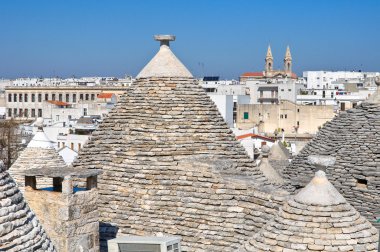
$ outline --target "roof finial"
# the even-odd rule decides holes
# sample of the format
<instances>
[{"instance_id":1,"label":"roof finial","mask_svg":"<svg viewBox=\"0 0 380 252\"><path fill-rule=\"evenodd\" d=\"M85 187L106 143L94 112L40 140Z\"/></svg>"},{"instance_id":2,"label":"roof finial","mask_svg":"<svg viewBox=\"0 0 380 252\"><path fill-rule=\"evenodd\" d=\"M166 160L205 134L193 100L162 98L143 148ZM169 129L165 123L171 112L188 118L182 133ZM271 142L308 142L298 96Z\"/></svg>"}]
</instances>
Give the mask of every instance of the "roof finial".
<instances>
[{"instance_id":1,"label":"roof finial","mask_svg":"<svg viewBox=\"0 0 380 252\"><path fill-rule=\"evenodd\" d=\"M169 44L170 41L175 41L175 38L177 38L173 35L155 35L154 38L156 41L160 41L160 46L165 46L163 45L170 47Z\"/></svg>"},{"instance_id":2,"label":"roof finial","mask_svg":"<svg viewBox=\"0 0 380 252\"><path fill-rule=\"evenodd\" d=\"M336 158L331 156L323 155L311 155L309 156L308 157L308 163L312 165L315 165L316 169L316 171L326 171L326 168L335 164Z\"/></svg>"},{"instance_id":3,"label":"roof finial","mask_svg":"<svg viewBox=\"0 0 380 252\"><path fill-rule=\"evenodd\" d=\"M36 125L38 129L38 131L43 131L43 125L44 119L41 117L37 118L37 119L35 123L35 127Z\"/></svg>"}]
</instances>

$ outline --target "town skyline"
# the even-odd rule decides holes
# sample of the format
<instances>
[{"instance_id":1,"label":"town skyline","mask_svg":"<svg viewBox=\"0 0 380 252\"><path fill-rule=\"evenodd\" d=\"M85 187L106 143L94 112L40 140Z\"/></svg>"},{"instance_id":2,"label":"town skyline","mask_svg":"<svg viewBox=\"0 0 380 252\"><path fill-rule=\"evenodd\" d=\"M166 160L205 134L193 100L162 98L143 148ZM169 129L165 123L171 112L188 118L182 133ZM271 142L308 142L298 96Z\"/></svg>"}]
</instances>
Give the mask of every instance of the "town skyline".
<instances>
[{"instance_id":1,"label":"town skyline","mask_svg":"<svg viewBox=\"0 0 380 252\"><path fill-rule=\"evenodd\" d=\"M91 1L53 3L46 1L29 2L25 1L9 1L0 3L4 14L0 16L0 26L3 38L0 42L0 78L34 77L109 76L137 75L147 60L153 56L158 45L152 42L152 34L173 34L177 36L176 42L172 43L172 49L196 77L216 75L224 79L237 79L244 72L264 70L266 50L269 44L272 48L275 69L282 69L286 48L289 44L292 54L294 72L299 75L308 70L375 71L380 70L380 64L376 59L380 57L380 53L376 46L380 41L380 35L376 34L376 14L379 10L379 2L369 0L365 1L350 1L349 5L342 1L320 1L316 4L299 1L282 2L274 1L267 3L252 1L196 1L181 3L170 1L111 1L112 4ZM364 36L373 38L364 40Z\"/></svg>"}]
</instances>

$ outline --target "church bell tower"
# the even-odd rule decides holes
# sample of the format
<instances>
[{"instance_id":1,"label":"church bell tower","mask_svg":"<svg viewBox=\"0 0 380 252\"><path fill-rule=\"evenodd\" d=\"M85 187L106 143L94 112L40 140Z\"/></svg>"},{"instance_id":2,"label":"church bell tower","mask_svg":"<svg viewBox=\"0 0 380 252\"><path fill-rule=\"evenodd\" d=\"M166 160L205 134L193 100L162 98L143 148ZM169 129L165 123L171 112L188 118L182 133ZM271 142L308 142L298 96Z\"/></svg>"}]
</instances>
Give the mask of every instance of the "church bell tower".
<instances>
[{"instance_id":1,"label":"church bell tower","mask_svg":"<svg viewBox=\"0 0 380 252\"><path fill-rule=\"evenodd\" d=\"M287 46L286 52L284 60L284 71L287 73L292 73L292 57L291 55L289 46Z\"/></svg>"},{"instance_id":2,"label":"church bell tower","mask_svg":"<svg viewBox=\"0 0 380 252\"><path fill-rule=\"evenodd\" d=\"M273 58L270 45L269 44L265 60L265 72L268 72L266 73L273 71Z\"/></svg>"}]
</instances>

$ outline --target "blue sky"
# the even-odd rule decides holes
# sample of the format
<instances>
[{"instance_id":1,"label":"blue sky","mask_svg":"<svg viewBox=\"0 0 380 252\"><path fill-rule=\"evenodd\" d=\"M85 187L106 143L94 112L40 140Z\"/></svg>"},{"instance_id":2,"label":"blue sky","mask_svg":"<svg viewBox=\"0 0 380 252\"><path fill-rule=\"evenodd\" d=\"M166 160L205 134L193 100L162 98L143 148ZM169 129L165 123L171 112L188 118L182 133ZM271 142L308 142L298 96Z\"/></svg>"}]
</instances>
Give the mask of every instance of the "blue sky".
<instances>
[{"instance_id":1,"label":"blue sky","mask_svg":"<svg viewBox=\"0 0 380 252\"><path fill-rule=\"evenodd\" d=\"M271 44L272 50L275 60L275 68L281 68L286 46L290 45L294 62L293 69L299 75L305 70L353 70L380 71L380 1L376 0L282 0L255 1L251 0L119 0L98 1L94 0L0 0L0 78L10 78L30 76L122 76L126 74L136 75L155 53L158 48L158 43L153 41L152 36L156 34L173 34L177 36L176 42L172 43L172 49L195 76L208 75L218 75L224 78L237 78L242 73L248 71L262 71L267 45Z\"/></svg>"}]
</instances>

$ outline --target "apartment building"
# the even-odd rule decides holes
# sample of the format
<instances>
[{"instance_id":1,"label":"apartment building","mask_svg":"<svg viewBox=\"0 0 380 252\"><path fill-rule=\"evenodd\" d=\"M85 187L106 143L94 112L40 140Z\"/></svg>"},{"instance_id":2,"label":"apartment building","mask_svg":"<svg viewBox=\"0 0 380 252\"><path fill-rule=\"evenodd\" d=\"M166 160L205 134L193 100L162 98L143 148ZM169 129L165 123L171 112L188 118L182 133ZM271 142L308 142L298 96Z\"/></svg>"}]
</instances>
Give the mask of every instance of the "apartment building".
<instances>
[{"instance_id":1,"label":"apartment building","mask_svg":"<svg viewBox=\"0 0 380 252\"><path fill-rule=\"evenodd\" d=\"M5 88L5 96L6 118L13 118L27 120L33 120L38 117L42 117L54 121L71 120L73 116L77 117L89 115L94 113L94 111L102 111L101 104L107 104L107 98L102 98L108 93L108 99L116 99L125 91L126 87L116 86L93 86L65 86L53 87L51 86L43 87L28 86L26 87L13 86ZM58 109L61 109L61 114L57 118Z\"/></svg>"}]
</instances>

